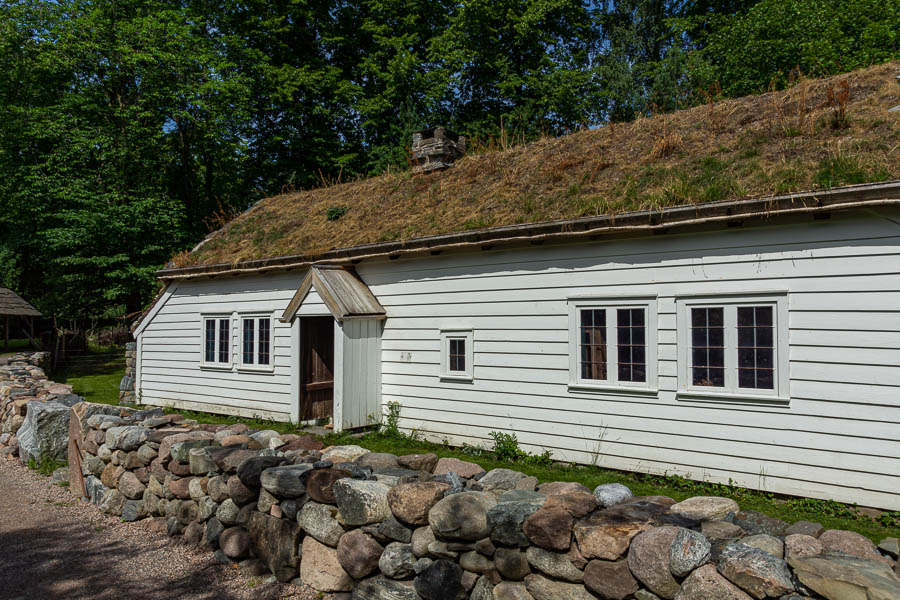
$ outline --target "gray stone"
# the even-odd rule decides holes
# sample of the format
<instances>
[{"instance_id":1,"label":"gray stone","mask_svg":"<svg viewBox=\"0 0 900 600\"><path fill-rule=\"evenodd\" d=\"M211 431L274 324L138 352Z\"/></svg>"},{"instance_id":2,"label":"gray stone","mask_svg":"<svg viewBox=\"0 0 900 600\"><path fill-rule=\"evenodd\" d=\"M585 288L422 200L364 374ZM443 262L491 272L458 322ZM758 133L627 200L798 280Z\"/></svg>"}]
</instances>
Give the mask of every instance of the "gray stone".
<instances>
[{"instance_id":1,"label":"gray stone","mask_svg":"<svg viewBox=\"0 0 900 600\"><path fill-rule=\"evenodd\" d=\"M718 573L715 566L711 564L707 564L692 572L683 582L680 591L675 595L675 600L751 600L750 596Z\"/></svg>"},{"instance_id":2,"label":"gray stone","mask_svg":"<svg viewBox=\"0 0 900 600\"><path fill-rule=\"evenodd\" d=\"M699 496L690 498L675 504L670 507L670 512L685 518L697 521L712 521L723 520L731 513L735 513L739 511L739 505L733 499L714 496Z\"/></svg>"},{"instance_id":3,"label":"gray stone","mask_svg":"<svg viewBox=\"0 0 900 600\"><path fill-rule=\"evenodd\" d=\"M522 581L531 571L525 552L518 549L502 548L496 548L493 558L496 569L504 579L515 581Z\"/></svg>"},{"instance_id":4,"label":"gray stone","mask_svg":"<svg viewBox=\"0 0 900 600\"><path fill-rule=\"evenodd\" d=\"M250 435L249 437L254 440L260 443L263 448L268 448L270 440L281 437L280 436L279 432L272 430L263 430Z\"/></svg>"},{"instance_id":5,"label":"gray stone","mask_svg":"<svg viewBox=\"0 0 900 600\"><path fill-rule=\"evenodd\" d=\"M817 539L826 529L819 523L802 520L794 523L787 528L784 534L785 536L799 534L811 536Z\"/></svg>"},{"instance_id":6,"label":"gray stone","mask_svg":"<svg viewBox=\"0 0 900 600\"><path fill-rule=\"evenodd\" d=\"M106 436L105 445L111 450L119 449L125 451L137 450L148 438L150 433L149 429L138 426L119 426L110 428L106 432Z\"/></svg>"},{"instance_id":7,"label":"gray stone","mask_svg":"<svg viewBox=\"0 0 900 600\"><path fill-rule=\"evenodd\" d=\"M232 499L228 498L220 504L216 512L216 518L225 525L233 525L236 523L238 514L240 509Z\"/></svg>"},{"instance_id":8,"label":"gray stone","mask_svg":"<svg viewBox=\"0 0 900 600\"><path fill-rule=\"evenodd\" d=\"M723 549L718 562L718 571L727 579L755 598L778 597L794 591L794 587L787 564L782 560L762 550L739 543L733 543Z\"/></svg>"},{"instance_id":9,"label":"gray stone","mask_svg":"<svg viewBox=\"0 0 900 600\"><path fill-rule=\"evenodd\" d=\"M678 591L680 586L671 573L669 565L670 557L670 548L681 529L674 527L664 526L645 531L637 535L631 542L627 558L627 563L633 575L650 590L663 598L672 599Z\"/></svg>"},{"instance_id":10,"label":"gray stone","mask_svg":"<svg viewBox=\"0 0 900 600\"><path fill-rule=\"evenodd\" d=\"M784 549L785 559L798 558L818 555L824 553L824 546L818 539L809 535L801 534L790 534L785 537L784 544Z\"/></svg>"},{"instance_id":11,"label":"gray stone","mask_svg":"<svg viewBox=\"0 0 900 600\"><path fill-rule=\"evenodd\" d=\"M300 560L299 547L300 529L297 524L257 512L252 512L249 516L246 527L252 549L255 555L261 559L275 576L279 582L288 582L296 576Z\"/></svg>"},{"instance_id":12,"label":"gray stone","mask_svg":"<svg viewBox=\"0 0 900 600\"><path fill-rule=\"evenodd\" d=\"M528 592L524 583L516 582L503 581L493 587L492 596L487 596L487 600L534 600L533 596Z\"/></svg>"},{"instance_id":13,"label":"gray stone","mask_svg":"<svg viewBox=\"0 0 900 600\"><path fill-rule=\"evenodd\" d=\"M636 600L660 600L659 596L647 590L641 589L634 593Z\"/></svg>"},{"instance_id":14,"label":"gray stone","mask_svg":"<svg viewBox=\"0 0 900 600\"><path fill-rule=\"evenodd\" d=\"M413 552L416 557L423 557L427 555L428 551L428 545L436 540L430 526L424 526L413 531L411 538L411 545Z\"/></svg>"},{"instance_id":15,"label":"gray stone","mask_svg":"<svg viewBox=\"0 0 900 600\"><path fill-rule=\"evenodd\" d=\"M610 562L612 561L592 560L586 567L584 573L584 584L586 588L604 600L623 600L630 597L639 589L639 585L632 575L625 560Z\"/></svg>"},{"instance_id":16,"label":"gray stone","mask_svg":"<svg viewBox=\"0 0 900 600\"><path fill-rule=\"evenodd\" d=\"M303 503L299 503L297 500L291 499L281 501L280 505L282 510L283 517L292 520L296 520L299 508L301 507Z\"/></svg>"},{"instance_id":17,"label":"gray stone","mask_svg":"<svg viewBox=\"0 0 900 600\"><path fill-rule=\"evenodd\" d=\"M397 581L381 576L377 576L362 581L354 587L352 595L352 600L421 600L414 588L412 582L405 582Z\"/></svg>"},{"instance_id":18,"label":"gray stone","mask_svg":"<svg viewBox=\"0 0 900 600\"><path fill-rule=\"evenodd\" d=\"M215 502L220 503L229 498L226 481L220 476L216 476L209 479L207 483L207 492L209 495Z\"/></svg>"},{"instance_id":19,"label":"gray stone","mask_svg":"<svg viewBox=\"0 0 900 600\"><path fill-rule=\"evenodd\" d=\"M336 465L342 462L351 462L361 456L370 452L370 451L357 445L343 445L341 446L335 446L326 450L322 454L322 459L330 461Z\"/></svg>"},{"instance_id":20,"label":"gray stone","mask_svg":"<svg viewBox=\"0 0 900 600\"><path fill-rule=\"evenodd\" d=\"M575 583L579 583L583 581L584 574L572 563L567 552L552 552L536 546L531 546L526 551L526 557L529 564L532 568L556 579L560 579Z\"/></svg>"},{"instance_id":21,"label":"gray stone","mask_svg":"<svg viewBox=\"0 0 900 600\"><path fill-rule=\"evenodd\" d=\"M551 550L563 551L570 548L573 531L573 519L567 510L558 506L549 508L545 506L532 514L524 521L522 529L525 534L534 545Z\"/></svg>"},{"instance_id":22,"label":"gray stone","mask_svg":"<svg viewBox=\"0 0 900 600\"><path fill-rule=\"evenodd\" d=\"M83 474L91 474L89 475L99 476L106 464L103 460L98 457L92 456L85 459L82 463L82 470Z\"/></svg>"},{"instance_id":23,"label":"gray stone","mask_svg":"<svg viewBox=\"0 0 900 600\"><path fill-rule=\"evenodd\" d=\"M706 521L701 524L701 531L709 540L721 540L736 539L742 537L745 533L739 526L727 521Z\"/></svg>"},{"instance_id":24,"label":"gray stone","mask_svg":"<svg viewBox=\"0 0 900 600\"><path fill-rule=\"evenodd\" d=\"M296 465L292 465L269 468L262 472L260 476L260 482L263 488L275 496L281 498L287 498L291 499L300 497L306 492L306 488L301 478L306 472L312 470L312 465L308 463L303 463Z\"/></svg>"},{"instance_id":25,"label":"gray stone","mask_svg":"<svg viewBox=\"0 0 900 600\"><path fill-rule=\"evenodd\" d=\"M270 468L275 467L283 463L285 459L278 456L261 455L249 458L240 463L237 468L237 476L244 485L251 489L258 489L261 485L261 476L262 472Z\"/></svg>"},{"instance_id":26,"label":"gray stone","mask_svg":"<svg viewBox=\"0 0 900 600\"><path fill-rule=\"evenodd\" d=\"M192 449L210 446L212 439L197 439L178 442L174 444L170 447L170 453L172 460L182 463L189 463L190 457L190 452Z\"/></svg>"},{"instance_id":27,"label":"gray stone","mask_svg":"<svg viewBox=\"0 0 900 600\"><path fill-rule=\"evenodd\" d=\"M472 550L468 551L464 551L459 560L460 566L467 571L478 573L487 573L494 570L495 566L492 560Z\"/></svg>"},{"instance_id":28,"label":"gray stone","mask_svg":"<svg viewBox=\"0 0 900 600\"><path fill-rule=\"evenodd\" d=\"M384 549L375 539L360 530L352 530L341 537L337 545L337 554L340 564L348 574L355 579L362 579L375 572L378 568L379 561Z\"/></svg>"},{"instance_id":29,"label":"gray stone","mask_svg":"<svg viewBox=\"0 0 900 600\"><path fill-rule=\"evenodd\" d=\"M492 495L480 492L464 492L443 498L433 506L429 513L428 521L437 536L449 539L459 539L476 541L490 535L487 513L495 505L496 501Z\"/></svg>"},{"instance_id":30,"label":"gray stone","mask_svg":"<svg viewBox=\"0 0 900 600\"><path fill-rule=\"evenodd\" d=\"M411 525L424 525L428 523L428 515L431 508L441 499L448 488L447 484L436 482L417 482L398 485L390 490L388 494L388 503L393 514L398 520Z\"/></svg>"},{"instance_id":31,"label":"gray stone","mask_svg":"<svg viewBox=\"0 0 900 600\"><path fill-rule=\"evenodd\" d=\"M122 520L126 522L132 522L141 519L146 513L144 504L142 500L128 500L124 503L121 515Z\"/></svg>"},{"instance_id":32,"label":"gray stone","mask_svg":"<svg viewBox=\"0 0 900 600\"><path fill-rule=\"evenodd\" d=\"M739 526L750 535L765 534L777 537L784 537L789 526L785 521L771 517L757 511L749 510L745 510L737 513L734 517L734 523Z\"/></svg>"},{"instance_id":33,"label":"gray stone","mask_svg":"<svg viewBox=\"0 0 900 600\"><path fill-rule=\"evenodd\" d=\"M211 548L217 548L220 535L225 530L225 526L216 518L211 518L207 523L205 534L205 544Z\"/></svg>"},{"instance_id":34,"label":"gray stone","mask_svg":"<svg viewBox=\"0 0 900 600\"><path fill-rule=\"evenodd\" d=\"M511 597L503 598L494 596L495 587L491 581L487 576L480 576L477 580L470 594L470 600L533 600L529 594L526 598L519 598L515 599ZM523 586L525 584L518 584Z\"/></svg>"},{"instance_id":35,"label":"gray stone","mask_svg":"<svg viewBox=\"0 0 900 600\"><path fill-rule=\"evenodd\" d=\"M89 476L85 478L85 489L87 497L92 504L99 505L107 489L105 485L103 485L99 478L95 476Z\"/></svg>"},{"instance_id":36,"label":"gray stone","mask_svg":"<svg viewBox=\"0 0 900 600\"><path fill-rule=\"evenodd\" d=\"M115 489L107 489L99 503L99 507L104 513L115 516L121 516L126 500L125 496Z\"/></svg>"},{"instance_id":37,"label":"gray stone","mask_svg":"<svg viewBox=\"0 0 900 600\"><path fill-rule=\"evenodd\" d=\"M142 498L146 486L140 482L132 471L126 471L119 477L117 485L119 490L126 498L134 500L137 499Z\"/></svg>"},{"instance_id":38,"label":"gray stone","mask_svg":"<svg viewBox=\"0 0 900 600\"><path fill-rule=\"evenodd\" d=\"M401 523L392 516L377 525L377 531L380 536L384 538L404 543L411 543L412 530Z\"/></svg>"},{"instance_id":39,"label":"gray stone","mask_svg":"<svg viewBox=\"0 0 900 600\"><path fill-rule=\"evenodd\" d=\"M198 511L197 518L201 521L206 521L215 516L218 508L218 504L212 500L209 496L205 496L198 500Z\"/></svg>"},{"instance_id":40,"label":"gray stone","mask_svg":"<svg viewBox=\"0 0 900 600\"><path fill-rule=\"evenodd\" d=\"M438 459L437 455L430 453L422 454L407 455L398 457L398 464L403 467L416 471L424 471L428 473L433 472L434 468L437 463Z\"/></svg>"},{"instance_id":41,"label":"gray stone","mask_svg":"<svg viewBox=\"0 0 900 600\"><path fill-rule=\"evenodd\" d=\"M277 498L264 489L260 489L257 501L257 510L262 513L267 514L271 511L272 507L278 505L278 498Z\"/></svg>"},{"instance_id":42,"label":"gray stone","mask_svg":"<svg viewBox=\"0 0 900 600\"><path fill-rule=\"evenodd\" d=\"M367 467L375 471L386 468L397 467L399 463L396 455L388 453L380 453L368 452L357 457L353 462L363 468Z\"/></svg>"},{"instance_id":43,"label":"gray stone","mask_svg":"<svg viewBox=\"0 0 900 600\"><path fill-rule=\"evenodd\" d=\"M390 517L391 513L387 498L390 488L383 484L376 481L365 481L346 478L336 481L333 485L334 496L340 513L342 522L350 527L359 526L382 521Z\"/></svg>"},{"instance_id":44,"label":"gray stone","mask_svg":"<svg viewBox=\"0 0 900 600\"><path fill-rule=\"evenodd\" d=\"M411 549L411 545L398 542L394 542L387 545L379 560L378 566L382 574L393 579L406 579L414 575L413 566L416 561Z\"/></svg>"},{"instance_id":45,"label":"gray stone","mask_svg":"<svg viewBox=\"0 0 900 600\"><path fill-rule=\"evenodd\" d=\"M222 532L219 537L218 542L220 547L226 556L233 559L238 559L243 558L248 555L250 547L250 540L246 530L240 527L230 527Z\"/></svg>"},{"instance_id":46,"label":"gray stone","mask_svg":"<svg viewBox=\"0 0 900 600\"><path fill-rule=\"evenodd\" d=\"M607 508L623 502L634 497L632 491L626 486L620 483L611 483L607 484L601 484L594 489L593 493L597 500L600 508Z\"/></svg>"},{"instance_id":47,"label":"gray stone","mask_svg":"<svg viewBox=\"0 0 900 600\"><path fill-rule=\"evenodd\" d=\"M58 402L28 402L25 420L16 432L19 457L23 464L33 460L39 463L43 460L65 461L67 458L69 420L70 408Z\"/></svg>"},{"instance_id":48,"label":"gray stone","mask_svg":"<svg viewBox=\"0 0 900 600\"><path fill-rule=\"evenodd\" d=\"M784 543L779 539L766 534L758 534L756 535L748 536L741 539L740 543L753 547L758 548L778 558L784 558Z\"/></svg>"},{"instance_id":49,"label":"gray stone","mask_svg":"<svg viewBox=\"0 0 900 600\"><path fill-rule=\"evenodd\" d=\"M789 559L795 577L802 585L829 600L895 600L900 597L900 579L884 562L839 554L828 554L824 555Z\"/></svg>"},{"instance_id":50,"label":"gray stone","mask_svg":"<svg viewBox=\"0 0 900 600\"><path fill-rule=\"evenodd\" d=\"M417 573L414 583L414 588L422 600L464 600L467 594L462 584L463 571L458 564L448 560L436 560Z\"/></svg>"},{"instance_id":51,"label":"gray stone","mask_svg":"<svg viewBox=\"0 0 900 600\"><path fill-rule=\"evenodd\" d=\"M242 506L254 501L258 494L251 488L244 484L238 476L233 476L228 479L226 486L229 497L237 504Z\"/></svg>"},{"instance_id":52,"label":"gray stone","mask_svg":"<svg viewBox=\"0 0 900 600\"><path fill-rule=\"evenodd\" d=\"M208 489L208 483L209 479L205 477L192 477L189 481L188 488L190 499L197 500L207 495Z\"/></svg>"},{"instance_id":53,"label":"gray stone","mask_svg":"<svg viewBox=\"0 0 900 600\"><path fill-rule=\"evenodd\" d=\"M190 472L195 475L204 475L218 470L215 463L210 456L206 447L197 447L189 449L188 456L188 460L190 467Z\"/></svg>"},{"instance_id":54,"label":"gray stone","mask_svg":"<svg viewBox=\"0 0 900 600\"><path fill-rule=\"evenodd\" d=\"M197 502L189 500L179 502L176 515L177 521L183 525L187 525L192 521L196 520L199 508Z\"/></svg>"},{"instance_id":55,"label":"gray stone","mask_svg":"<svg viewBox=\"0 0 900 600\"><path fill-rule=\"evenodd\" d=\"M877 551L873 542L864 536L856 532L844 530L827 530L819 536L818 541L822 543L826 550L841 552L845 554L862 558L882 560L888 560L883 558Z\"/></svg>"},{"instance_id":56,"label":"gray stone","mask_svg":"<svg viewBox=\"0 0 900 600\"><path fill-rule=\"evenodd\" d=\"M694 570L707 562L710 558L711 546L708 540L701 533L686 529L680 528L669 549L669 565L671 573L676 577L684 577Z\"/></svg>"},{"instance_id":57,"label":"gray stone","mask_svg":"<svg viewBox=\"0 0 900 600\"><path fill-rule=\"evenodd\" d=\"M55 469L53 472L50 479L50 483L54 485L68 485L69 479L69 468L66 466Z\"/></svg>"},{"instance_id":58,"label":"gray stone","mask_svg":"<svg viewBox=\"0 0 900 600\"><path fill-rule=\"evenodd\" d=\"M586 590L584 586L579 584L569 583L554 581L538 574L530 574L525 579L525 583L528 593L536 600L595 600L594 596Z\"/></svg>"},{"instance_id":59,"label":"gray stone","mask_svg":"<svg viewBox=\"0 0 900 600\"><path fill-rule=\"evenodd\" d=\"M336 547L341 537L344 533L344 529L336 519L337 509L332 506L308 501L297 514L297 521L304 532L312 536L320 542L331 547Z\"/></svg>"},{"instance_id":60,"label":"gray stone","mask_svg":"<svg viewBox=\"0 0 900 600\"><path fill-rule=\"evenodd\" d=\"M518 482L526 477L525 473L503 468L498 468L488 472L478 481L484 491L507 490L511 490L516 489Z\"/></svg>"},{"instance_id":61,"label":"gray stone","mask_svg":"<svg viewBox=\"0 0 900 600\"><path fill-rule=\"evenodd\" d=\"M900 540L895 537L888 537L881 540L878 545L878 549L895 559L900 558Z\"/></svg>"},{"instance_id":62,"label":"gray stone","mask_svg":"<svg viewBox=\"0 0 900 600\"><path fill-rule=\"evenodd\" d=\"M509 546L517 546L524 547L530 545L530 541L523 531L523 524L526 519L542 507L546 500L546 497L541 496L535 499L524 501L501 501L487 511L487 521L490 532L490 538L494 543ZM500 499L506 498L506 493Z\"/></svg>"},{"instance_id":63,"label":"gray stone","mask_svg":"<svg viewBox=\"0 0 900 600\"><path fill-rule=\"evenodd\" d=\"M459 553L449 549L448 543L440 540L436 540L429 543L427 549L427 555L431 557L438 558L456 559Z\"/></svg>"}]
</instances>

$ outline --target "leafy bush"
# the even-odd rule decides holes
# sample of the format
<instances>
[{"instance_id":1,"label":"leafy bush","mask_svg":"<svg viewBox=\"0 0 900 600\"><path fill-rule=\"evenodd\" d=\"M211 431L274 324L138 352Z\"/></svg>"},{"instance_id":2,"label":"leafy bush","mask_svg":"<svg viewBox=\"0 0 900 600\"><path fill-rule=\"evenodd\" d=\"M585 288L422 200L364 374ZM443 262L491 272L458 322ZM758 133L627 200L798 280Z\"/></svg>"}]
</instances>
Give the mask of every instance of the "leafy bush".
<instances>
[{"instance_id":1,"label":"leafy bush","mask_svg":"<svg viewBox=\"0 0 900 600\"><path fill-rule=\"evenodd\" d=\"M349 211L349 207L345 206L331 206L326 211L326 217L328 221L337 221L342 217Z\"/></svg>"},{"instance_id":2,"label":"leafy bush","mask_svg":"<svg viewBox=\"0 0 900 600\"><path fill-rule=\"evenodd\" d=\"M37 472L45 476L50 476L59 468L67 466L67 462L51 459L43 455L39 461L34 458L30 458L27 462L28 468Z\"/></svg>"}]
</instances>

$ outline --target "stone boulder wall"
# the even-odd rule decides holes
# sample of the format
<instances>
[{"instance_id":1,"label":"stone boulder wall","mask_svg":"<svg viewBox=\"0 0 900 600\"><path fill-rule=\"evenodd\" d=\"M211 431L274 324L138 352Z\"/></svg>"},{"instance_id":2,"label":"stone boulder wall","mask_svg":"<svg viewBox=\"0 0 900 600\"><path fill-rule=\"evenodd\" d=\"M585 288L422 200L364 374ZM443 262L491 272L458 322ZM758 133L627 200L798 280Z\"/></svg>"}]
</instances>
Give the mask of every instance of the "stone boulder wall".
<instances>
[{"instance_id":1,"label":"stone boulder wall","mask_svg":"<svg viewBox=\"0 0 900 600\"><path fill-rule=\"evenodd\" d=\"M80 437L80 473L84 478L83 496L104 511L126 520L153 519L158 529L216 553L219 562L239 564L246 572L268 570L279 580L306 584L322 593L349 593L356 600L680 600L790 598L900 598L896 540L888 539L877 546L851 532L829 531L814 523L790 524L741 508L731 499L700 497L678 502L666 497L636 497L620 483L590 490L579 484L563 482L544 484L506 468L485 473L477 464L426 455L399 456L368 452L358 446L322 447L316 438L230 426L200 425L181 416L93 409L79 404L72 436Z\"/></svg>"}]
</instances>

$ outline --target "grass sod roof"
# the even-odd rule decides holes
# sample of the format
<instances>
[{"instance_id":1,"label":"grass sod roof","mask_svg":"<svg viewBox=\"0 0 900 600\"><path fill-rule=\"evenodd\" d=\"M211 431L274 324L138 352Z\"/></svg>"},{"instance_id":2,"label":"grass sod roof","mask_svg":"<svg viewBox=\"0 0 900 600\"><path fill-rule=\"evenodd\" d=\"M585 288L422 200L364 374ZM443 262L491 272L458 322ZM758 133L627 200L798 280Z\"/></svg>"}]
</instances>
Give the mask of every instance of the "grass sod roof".
<instances>
[{"instance_id":1,"label":"grass sod roof","mask_svg":"<svg viewBox=\"0 0 900 600\"><path fill-rule=\"evenodd\" d=\"M470 153L445 171L422 174L400 172L266 198L211 235L196 250L173 258L174 269L203 265L230 264L282 256L314 258L335 249L390 242L406 242L429 236L601 215L610 216L836 187L840 185L900 179L900 113L887 110L900 104L900 87L896 79L900 63L896 61L826 79L802 80L788 90L737 99L712 102L695 108L518 145L493 142ZM345 210L335 221L327 218Z\"/></svg>"}]
</instances>

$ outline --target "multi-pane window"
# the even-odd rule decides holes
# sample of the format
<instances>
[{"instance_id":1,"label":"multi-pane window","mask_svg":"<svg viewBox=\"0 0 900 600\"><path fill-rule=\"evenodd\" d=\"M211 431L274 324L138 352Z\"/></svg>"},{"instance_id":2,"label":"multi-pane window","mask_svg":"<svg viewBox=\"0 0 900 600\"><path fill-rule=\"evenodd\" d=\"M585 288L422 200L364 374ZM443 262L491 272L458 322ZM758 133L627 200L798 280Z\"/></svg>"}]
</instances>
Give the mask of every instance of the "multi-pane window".
<instances>
[{"instance_id":1,"label":"multi-pane window","mask_svg":"<svg viewBox=\"0 0 900 600\"><path fill-rule=\"evenodd\" d=\"M655 332L648 327L655 319L655 303L649 301L633 304L626 304L613 301L575 301L570 301L570 325L572 333L570 339L570 384L591 387L640 387L648 388L655 383L655 366L652 362L655 351Z\"/></svg>"},{"instance_id":2,"label":"multi-pane window","mask_svg":"<svg viewBox=\"0 0 900 600\"><path fill-rule=\"evenodd\" d=\"M725 364L724 311L723 307L701 307L691 309L691 380L693 386L704 386L723 387L725 383Z\"/></svg>"},{"instance_id":3,"label":"multi-pane window","mask_svg":"<svg viewBox=\"0 0 900 600\"><path fill-rule=\"evenodd\" d=\"M681 333L679 344L683 346L678 359L681 364L682 390L704 393L721 393L741 395L766 396L783 401L787 390L787 359L786 348L779 348L779 330L786 326L786 297L782 295L762 295L736 298L729 297L678 301L683 307L679 329Z\"/></svg>"},{"instance_id":4,"label":"multi-pane window","mask_svg":"<svg viewBox=\"0 0 900 600\"><path fill-rule=\"evenodd\" d=\"M230 364L230 318L226 317L208 317L203 319L203 362L210 365L225 364Z\"/></svg>"},{"instance_id":5,"label":"multi-pane window","mask_svg":"<svg viewBox=\"0 0 900 600\"><path fill-rule=\"evenodd\" d=\"M590 380L607 380L607 348L606 311L602 309L582 309L580 313L580 359L579 363L581 379Z\"/></svg>"},{"instance_id":6,"label":"multi-pane window","mask_svg":"<svg viewBox=\"0 0 900 600\"><path fill-rule=\"evenodd\" d=\"M266 367L271 364L271 317L244 316L241 320L242 326L241 364L245 366L255 366Z\"/></svg>"},{"instance_id":7,"label":"multi-pane window","mask_svg":"<svg viewBox=\"0 0 900 600\"><path fill-rule=\"evenodd\" d=\"M641 308L616 309L617 319L617 342L618 380L630 382L646 382L646 339L645 310Z\"/></svg>"},{"instance_id":8,"label":"multi-pane window","mask_svg":"<svg viewBox=\"0 0 900 600\"><path fill-rule=\"evenodd\" d=\"M739 306L737 310L738 388L774 389L774 323L772 306Z\"/></svg>"},{"instance_id":9,"label":"multi-pane window","mask_svg":"<svg viewBox=\"0 0 900 600\"><path fill-rule=\"evenodd\" d=\"M442 379L469 381L473 379L474 367L473 334L472 330L466 329L458 330L441 330L440 335L441 340L440 367L440 375Z\"/></svg>"}]
</instances>

